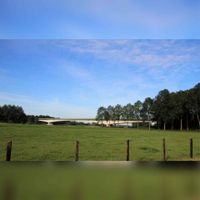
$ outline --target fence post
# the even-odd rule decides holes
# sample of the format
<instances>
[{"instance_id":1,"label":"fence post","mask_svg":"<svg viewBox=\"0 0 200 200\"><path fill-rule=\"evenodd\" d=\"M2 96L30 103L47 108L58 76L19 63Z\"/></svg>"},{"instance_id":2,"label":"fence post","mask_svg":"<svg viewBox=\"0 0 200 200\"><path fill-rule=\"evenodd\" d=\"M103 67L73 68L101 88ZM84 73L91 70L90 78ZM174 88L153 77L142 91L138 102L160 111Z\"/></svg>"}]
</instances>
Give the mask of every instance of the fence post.
<instances>
[{"instance_id":1,"label":"fence post","mask_svg":"<svg viewBox=\"0 0 200 200\"><path fill-rule=\"evenodd\" d=\"M76 141L76 145L75 156L75 161L79 161L79 141Z\"/></svg>"},{"instance_id":2,"label":"fence post","mask_svg":"<svg viewBox=\"0 0 200 200\"><path fill-rule=\"evenodd\" d=\"M167 160L166 155L166 141L164 137L163 140L163 160L166 161Z\"/></svg>"},{"instance_id":3,"label":"fence post","mask_svg":"<svg viewBox=\"0 0 200 200\"><path fill-rule=\"evenodd\" d=\"M7 200L11 200L15 199L14 188L13 182L10 181L12 180L7 180L4 184L4 188L1 188L5 191L3 191L4 195L3 194L4 198L3 199Z\"/></svg>"},{"instance_id":4,"label":"fence post","mask_svg":"<svg viewBox=\"0 0 200 200\"><path fill-rule=\"evenodd\" d=\"M194 139L190 138L190 157L192 160L193 156L193 140Z\"/></svg>"},{"instance_id":5,"label":"fence post","mask_svg":"<svg viewBox=\"0 0 200 200\"><path fill-rule=\"evenodd\" d=\"M12 140L7 143L6 152L6 161L10 161L11 159L12 145Z\"/></svg>"},{"instance_id":6,"label":"fence post","mask_svg":"<svg viewBox=\"0 0 200 200\"><path fill-rule=\"evenodd\" d=\"M130 159L130 140L127 140L127 150L126 154L127 152L126 157L126 161L129 161Z\"/></svg>"}]
</instances>

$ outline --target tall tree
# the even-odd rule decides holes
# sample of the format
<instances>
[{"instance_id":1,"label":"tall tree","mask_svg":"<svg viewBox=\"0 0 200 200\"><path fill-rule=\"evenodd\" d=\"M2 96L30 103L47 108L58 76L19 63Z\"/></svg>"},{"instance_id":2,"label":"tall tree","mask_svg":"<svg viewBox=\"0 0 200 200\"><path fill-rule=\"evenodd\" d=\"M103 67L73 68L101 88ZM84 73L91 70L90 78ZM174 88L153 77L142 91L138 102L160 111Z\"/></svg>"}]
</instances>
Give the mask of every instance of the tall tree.
<instances>
[{"instance_id":1,"label":"tall tree","mask_svg":"<svg viewBox=\"0 0 200 200\"><path fill-rule=\"evenodd\" d=\"M106 108L102 106L98 108L96 119L97 121L101 121L102 125L103 124L103 120L105 120L105 116Z\"/></svg>"},{"instance_id":2,"label":"tall tree","mask_svg":"<svg viewBox=\"0 0 200 200\"><path fill-rule=\"evenodd\" d=\"M118 104L114 107L114 116L115 120L118 120L119 121L122 116L122 110L123 112L122 107L122 106Z\"/></svg>"},{"instance_id":3,"label":"tall tree","mask_svg":"<svg viewBox=\"0 0 200 200\"><path fill-rule=\"evenodd\" d=\"M168 90L166 89L163 90L162 89L156 97L153 105L153 108L155 117L159 123L163 123L163 129L166 130L166 125L169 120L170 116L169 115L169 111L168 113L169 108L170 94Z\"/></svg>"},{"instance_id":4,"label":"tall tree","mask_svg":"<svg viewBox=\"0 0 200 200\"><path fill-rule=\"evenodd\" d=\"M194 99L192 90L186 90L185 93L186 96L185 107L186 123L186 128L188 132L189 130L189 126L190 128L189 121L194 118L195 112Z\"/></svg>"},{"instance_id":5,"label":"tall tree","mask_svg":"<svg viewBox=\"0 0 200 200\"><path fill-rule=\"evenodd\" d=\"M143 106L142 102L138 100L139 101L135 102L134 107L134 114L136 119L139 120L141 119L141 113Z\"/></svg>"},{"instance_id":6,"label":"tall tree","mask_svg":"<svg viewBox=\"0 0 200 200\"><path fill-rule=\"evenodd\" d=\"M147 97L144 101L143 103L141 112L141 116L143 120L144 121L148 120L149 122L149 131L151 127L151 125L150 121L152 117L152 113L153 99L152 99L149 97Z\"/></svg>"},{"instance_id":7,"label":"tall tree","mask_svg":"<svg viewBox=\"0 0 200 200\"><path fill-rule=\"evenodd\" d=\"M168 120L170 123L172 131L174 128L174 122L177 118L176 101L177 103L177 93L171 92L173 93L170 93L168 105L168 110L169 120Z\"/></svg>"},{"instance_id":8,"label":"tall tree","mask_svg":"<svg viewBox=\"0 0 200 200\"><path fill-rule=\"evenodd\" d=\"M108 111L107 108L106 108L102 106L98 108L96 119L98 121L102 121L102 125L104 120L106 121L109 121L110 120L110 116Z\"/></svg>"},{"instance_id":9,"label":"tall tree","mask_svg":"<svg viewBox=\"0 0 200 200\"><path fill-rule=\"evenodd\" d=\"M134 115L137 120L141 120L142 116L141 118L141 112L143 107L142 102L138 100L139 101L135 102L134 106L133 104L134 111ZM139 122L137 122L137 127L139 127Z\"/></svg>"},{"instance_id":10,"label":"tall tree","mask_svg":"<svg viewBox=\"0 0 200 200\"><path fill-rule=\"evenodd\" d=\"M186 96L184 92L182 91L180 91L174 94L175 95L174 98L175 101L174 102L175 106L174 104L174 110L176 117L180 122L180 129L182 132L183 128L183 117L185 113L185 108Z\"/></svg>"},{"instance_id":11,"label":"tall tree","mask_svg":"<svg viewBox=\"0 0 200 200\"><path fill-rule=\"evenodd\" d=\"M194 107L194 112L197 118L198 122L199 130L200 128L200 83L196 85L193 89L193 95L194 105L193 103Z\"/></svg>"},{"instance_id":12,"label":"tall tree","mask_svg":"<svg viewBox=\"0 0 200 200\"><path fill-rule=\"evenodd\" d=\"M129 120L134 119L133 105L129 103L128 105L127 103L127 105L123 107L122 111L122 115L124 120Z\"/></svg>"},{"instance_id":13,"label":"tall tree","mask_svg":"<svg viewBox=\"0 0 200 200\"><path fill-rule=\"evenodd\" d=\"M109 117L109 121L113 120L116 121L114 120L115 116L114 107L110 105L109 105L107 109L107 110Z\"/></svg>"},{"instance_id":14,"label":"tall tree","mask_svg":"<svg viewBox=\"0 0 200 200\"><path fill-rule=\"evenodd\" d=\"M127 120L137 119L138 120L152 120L156 121L159 128L163 127L164 129L169 128L169 124L173 130L173 127L178 128L182 131L185 126L188 131L190 127L193 128L200 128L200 82L191 89L183 91L174 92L170 93L167 89L161 90L158 94L154 99L146 98L144 102L138 101L133 105L129 103L122 107L119 105L114 106L116 107L110 106L106 109L102 109L98 110L98 118L102 119L101 118L109 120L111 119L116 120L122 119ZM10 114L9 108L0 108L0 120L11 120L13 114Z\"/></svg>"}]
</instances>

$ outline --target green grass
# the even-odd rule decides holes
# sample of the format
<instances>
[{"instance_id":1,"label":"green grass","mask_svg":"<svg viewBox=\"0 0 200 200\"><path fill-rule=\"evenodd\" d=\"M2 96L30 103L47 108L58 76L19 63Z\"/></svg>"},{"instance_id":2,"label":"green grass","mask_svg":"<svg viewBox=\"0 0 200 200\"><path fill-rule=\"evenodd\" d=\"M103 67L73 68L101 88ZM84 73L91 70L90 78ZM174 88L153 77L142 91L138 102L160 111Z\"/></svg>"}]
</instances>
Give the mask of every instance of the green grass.
<instances>
[{"instance_id":1,"label":"green grass","mask_svg":"<svg viewBox=\"0 0 200 200\"><path fill-rule=\"evenodd\" d=\"M160 169L142 169L134 168L134 170L117 168L96 168L92 167L80 168L71 168L67 165L40 165L32 163L8 164L0 163L0 199L31 200L39 199L40 200L53 200L57 199L62 200L66 199L73 200L125 200L133 199L142 200L159 200L163 199L178 200L195 200L200 199L200 173L198 169L190 171L191 170L177 169L172 170Z\"/></svg>"},{"instance_id":2,"label":"green grass","mask_svg":"<svg viewBox=\"0 0 200 200\"><path fill-rule=\"evenodd\" d=\"M131 147L130 151L131 155L131 160L162 160L162 139L166 137L167 155L168 160L189 160L189 139L193 137L194 143L194 160L200 160L200 132L184 132L174 131L142 130L123 128L110 128L79 126L54 126L32 125L0 124L0 160L5 160L5 154L6 142L11 139L13 140L12 161L35 161L48 160L57 161L74 160L75 143L76 139L80 141L80 160L125 160L126 156L126 140L131 139Z\"/></svg>"}]
</instances>

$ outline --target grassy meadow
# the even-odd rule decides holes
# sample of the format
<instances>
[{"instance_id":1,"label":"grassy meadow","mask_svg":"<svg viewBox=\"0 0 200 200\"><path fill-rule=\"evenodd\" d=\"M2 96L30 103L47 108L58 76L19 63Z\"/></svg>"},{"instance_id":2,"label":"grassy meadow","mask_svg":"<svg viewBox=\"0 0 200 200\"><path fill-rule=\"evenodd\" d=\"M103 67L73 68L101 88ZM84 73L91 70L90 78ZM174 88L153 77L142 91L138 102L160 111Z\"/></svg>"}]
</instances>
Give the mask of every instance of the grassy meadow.
<instances>
[{"instance_id":1,"label":"grassy meadow","mask_svg":"<svg viewBox=\"0 0 200 200\"><path fill-rule=\"evenodd\" d=\"M158 161L163 159L162 150L162 139L166 137L167 155L167 160L190 160L189 155L189 139L193 137L194 147L194 160L200 160L200 131L183 132L177 131L167 131L151 130L151 131L139 129L123 128L107 128L87 126L57 126L35 125L2 124L0 125L0 159L1 161L5 160L6 144L11 138L13 142L12 159L14 161L41 161L45 160L56 161L70 161L74 160L75 148L75 141L80 140L80 160L110 160L117 161L126 159L126 140L130 138L130 154L131 160L143 160L147 161L154 160Z\"/></svg>"},{"instance_id":2,"label":"grassy meadow","mask_svg":"<svg viewBox=\"0 0 200 200\"><path fill-rule=\"evenodd\" d=\"M163 169L146 169L133 168L135 170L123 168L96 168L92 167L82 168L72 168L67 165L40 165L32 163L27 164L21 163L16 165L11 163L7 164L3 163L0 164L0 199L31 200L39 199L40 200L53 200L57 199L62 200L66 199L73 200L121 200L128 200L132 199L145 200L147 199L152 200L170 199L171 200L196 200L200 198L200 174L199 170L174 169L169 170Z\"/></svg>"}]
</instances>

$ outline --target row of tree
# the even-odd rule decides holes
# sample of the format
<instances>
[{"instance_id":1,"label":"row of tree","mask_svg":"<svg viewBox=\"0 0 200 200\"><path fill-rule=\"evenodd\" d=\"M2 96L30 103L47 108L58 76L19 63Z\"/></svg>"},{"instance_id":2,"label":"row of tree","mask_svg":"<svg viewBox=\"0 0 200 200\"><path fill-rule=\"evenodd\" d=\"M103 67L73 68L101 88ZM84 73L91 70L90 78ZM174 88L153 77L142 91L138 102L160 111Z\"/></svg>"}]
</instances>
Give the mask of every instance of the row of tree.
<instances>
[{"instance_id":1,"label":"row of tree","mask_svg":"<svg viewBox=\"0 0 200 200\"><path fill-rule=\"evenodd\" d=\"M5 106L0 106L0 122L13 123L22 123L37 124L39 123L38 119L41 118L51 118L50 116L46 116L42 115L38 116L32 115L26 115L22 107L13 105L3 105Z\"/></svg>"},{"instance_id":2,"label":"row of tree","mask_svg":"<svg viewBox=\"0 0 200 200\"><path fill-rule=\"evenodd\" d=\"M173 92L170 93L167 89L161 90L155 98L147 97L144 102L138 101L133 104L129 103L124 106L118 104L115 106L101 107L98 109L96 119L99 120L104 120L108 121L111 120L115 121L120 120L133 120L154 121L156 122L158 128L169 129L180 129L180 130L192 128L194 129L199 128L200 130L200 83L191 89L183 91Z\"/></svg>"}]
</instances>

